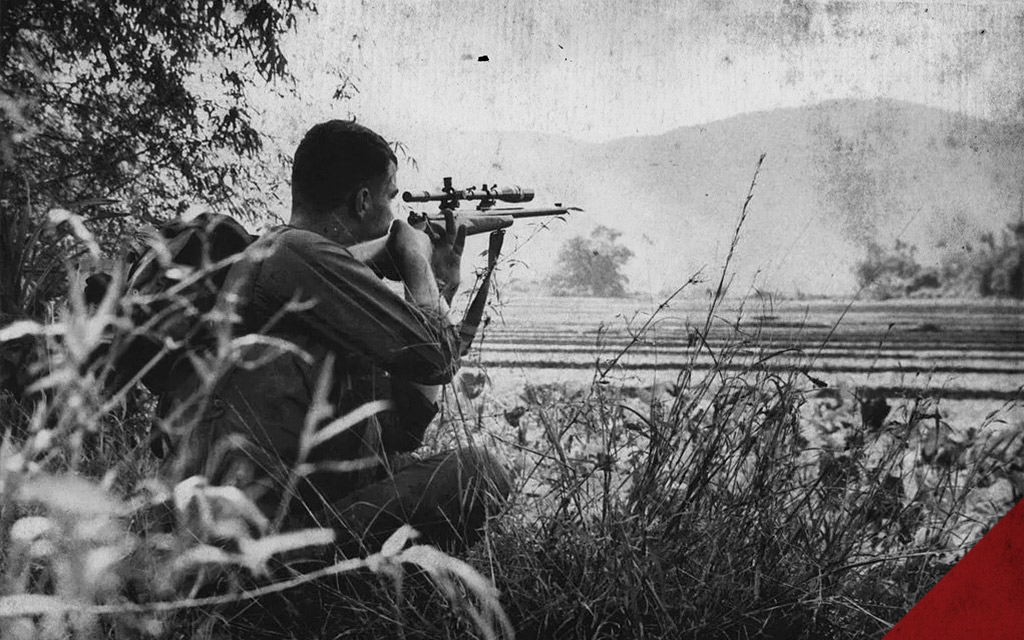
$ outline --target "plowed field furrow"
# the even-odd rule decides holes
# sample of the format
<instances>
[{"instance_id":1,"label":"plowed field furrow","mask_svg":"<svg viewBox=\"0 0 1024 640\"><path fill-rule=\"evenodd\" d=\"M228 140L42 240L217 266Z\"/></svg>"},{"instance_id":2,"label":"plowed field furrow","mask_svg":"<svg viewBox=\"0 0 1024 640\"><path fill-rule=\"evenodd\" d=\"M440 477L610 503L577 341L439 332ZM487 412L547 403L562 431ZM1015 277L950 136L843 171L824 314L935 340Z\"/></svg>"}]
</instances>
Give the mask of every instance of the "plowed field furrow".
<instances>
[{"instance_id":1,"label":"plowed field furrow","mask_svg":"<svg viewBox=\"0 0 1024 640\"><path fill-rule=\"evenodd\" d=\"M860 324L846 323L833 330L832 326L820 327L755 327L743 324L738 331L734 328L720 325L711 328L710 335L722 334L727 335L792 334L800 335L865 334L880 338L884 336L932 336L972 334L976 333L1019 334L1024 329L1024 325L989 325L971 322L960 326L941 326L936 329L923 325L916 327L890 327L886 324ZM640 332L640 325L628 326L621 323L600 327L599 323L553 323L548 325L531 322L524 322L513 326L489 325L489 331L498 333L505 332L517 334L526 332L593 335L606 334L627 335ZM647 329L647 333L675 335L684 336L703 327L669 326L663 324Z\"/></svg>"},{"instance_id":2,"label":"plowed field furrow","mask_svg":"<svg viewBox=\"0 0 1024 640\"><path fill-rule=\"evenodd\" d=\"M905 342L880 344L876 341L856 341L830 340L824 344L824 349L857 351L863 353L922 351L976 351L997 350L1008 355L1017 354L1024 358L1024 343L1019 340L1002 340L950 342ZM630 344L630 340L611 340L599 342L592 340L570 340L554 338L510 338L500 339L486 335L479 344L487 346L504 347L516 346L538 348L562 347L584 349L602 348L608 350L621 349ZM755 346L769 350L790 349L800 349L806 352L815 352L823 347L822 341L799 341L791 340L767 340L751 341L740 345ZM634 347L673 349L689 349L687 341L660 341L654 342L637 342ZM709 340L708 343L713 350L737 346L737 340Z\"/></svg>"},{"instance_id":3,"label":"plowed field furrow","mask_svg":"<svg viewBox=\"0 0 1024 640\"><path fill-rule=\"evenodd\" d=\"M978 374L1004 376L1019 376L1024 382L1024 367L998 367L978 365L968 366L925 365L905 365L889 367L866 364L818 363L808 366L798 363L767 362L755 365L738 362L717 363L709 358L702 358L693 363L693 368L703 370L715 367L730 371L744 371L755 367L768 370L806 370L810 372L895 373L908 375L917 374ZM536 359L524 358L505 359L482 357L481 364L487 367L507 367L571 369L610 365L610 358L595 359L586 357L553 359L541 357ZM665 358L657 361L639 362L628 359L619 360L614 367L625 370L663 370L680 369L690 366L690 360L674 360Z\"/></svg>"},{"instance_id":4,"label":"plowed field furrow","mask_svg":"<svg viewBox=\"0 0 1024 640\"><path fill-rule=\"evenodd\" d=\"M732 350L731 353L740 357L768 357L774 354L781 354L773 357L810 358L825 358L890 361L911 360L945 360L982 359L1002 362L1019 363L1024 369L1024 353L1018 352L978 350L974 349L884 350L858 348L852 349L839 349L774 345L755 350L749 349ZM606 345L599 348L592 345L579 345L556 343L542 346L525 343L507 343L485 342L485 351L492 354L531 354L536 353L559 354L600 354L607 357L626 349L627 345ZM629 347L626 353L632 355L677 357L694 353L706 353L706 349L682 346L637 344ZM712 350L718 352L712 344Z\"/></svg>"},{"instance_id":5,"label":"plowed field furrow","mask_svg":"<svg viewBox=\"0 0 1024 640\"><path fill-rule=\"evenodd\" d=\"M782 373L803 371L830 384L839 381L891 395L927 395L957 400L1018 400L1024 379L1024 305L1013 302L918 300L880 303L782 302L762 311L756 303L718 309L705 345L695 344L691 334L703 328L707 317L707 303L686 300L661 312L638 342L632 337L650 318L659 301L540 298L507 304L482 333L475 352L481 365L527 382L570 379L586 382L628 346L608 375L633 384L670 380L691 364L696 373L717 369L740 373L761 357L763 370ZM716 365L715 356L728 352L733 361Z\"/></svg>"}]
</instances>

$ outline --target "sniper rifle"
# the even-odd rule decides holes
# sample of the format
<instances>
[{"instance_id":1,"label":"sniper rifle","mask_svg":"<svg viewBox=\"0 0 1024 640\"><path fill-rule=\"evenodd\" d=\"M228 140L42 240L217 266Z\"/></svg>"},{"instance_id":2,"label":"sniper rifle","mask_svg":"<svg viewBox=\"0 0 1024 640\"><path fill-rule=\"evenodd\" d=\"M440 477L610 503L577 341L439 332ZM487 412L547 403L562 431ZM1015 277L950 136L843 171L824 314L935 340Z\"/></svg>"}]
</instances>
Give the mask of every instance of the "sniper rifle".
<instances>
[{"instance_id":1,"label":"sniper rifle","mask_svg":"<svg viewBox=\"0 0 1024 640\"><path fill-rule=\"evenodd\" d=\"M500 188L496 185L485 184L478 188L474 186L463 189L452 188L452 178L444 177L442 190L436 191L405 191L402 198L405 203L438 202L437 212L412 211L408 217L408 224L423 231L428 224L442 232L445 224L444 210L451 210L454 214L456 227L465 226L467 236L492 232L491 252L496 260L501 244L501 235L494 234L512 226L517 218L558 217L582 209L557 203L549 207L528 208L524 207L497 207L498 202L517 204L532 201L535 195L533 190L516 186ZM393 273L386 250L387 236L351 247L355 255L380 273ZM479 203L474 209L467 210L459 208L463 201Z\"/></svg>"}]
</instances>

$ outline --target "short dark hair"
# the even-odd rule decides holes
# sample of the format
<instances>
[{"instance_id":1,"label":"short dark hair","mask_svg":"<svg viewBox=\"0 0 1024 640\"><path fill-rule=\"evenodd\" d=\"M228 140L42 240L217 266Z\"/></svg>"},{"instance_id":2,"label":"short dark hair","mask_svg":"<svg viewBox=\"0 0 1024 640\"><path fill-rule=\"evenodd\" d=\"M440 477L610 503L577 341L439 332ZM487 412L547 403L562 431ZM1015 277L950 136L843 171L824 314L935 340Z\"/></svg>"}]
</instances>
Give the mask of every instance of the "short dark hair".
<instances>
[{"instance_id":1,"label":"short dark hair","mask_svg":"<svg viewBox=\"0 0 1024 640\"><path fill-rule=\"evenodd\" d=\"M357 189L372 179L385 176L389 162L398 163L395 154L385 139L370 129L353 121L331 120L314 126L306 133L295 153L292 170L292 200L301 202L315 213L322 213L338 207Z\"/></svg>"}]
</instances>

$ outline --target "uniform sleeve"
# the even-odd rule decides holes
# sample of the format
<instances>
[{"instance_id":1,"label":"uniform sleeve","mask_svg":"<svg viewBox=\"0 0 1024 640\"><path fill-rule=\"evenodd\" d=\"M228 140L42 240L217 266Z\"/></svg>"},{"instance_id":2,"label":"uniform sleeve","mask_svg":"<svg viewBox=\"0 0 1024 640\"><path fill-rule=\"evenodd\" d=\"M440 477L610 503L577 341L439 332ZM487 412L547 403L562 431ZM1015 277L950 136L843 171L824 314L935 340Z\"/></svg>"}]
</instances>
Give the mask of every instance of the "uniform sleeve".
<instances>
[{"instance_id":1,"label":"uniform sleeve","mask_svg":"<svg viewBox=\"0 0 1024 640\"><path fill-rule=\"evenodd\" d=\"M262 266L260 276L253 291L253 302L260 307L277 310L290 301L306 303L305 307L288 315L304 330L308 330L337 352L361 357L396 376L423 384L440 384L449 381L459 366L458 333L444 314L421 309L396 294L365 265L354 258L345 248L314 233L291 229L280 234L274 243L272 254Z\"/></svg>"}]
</instances>

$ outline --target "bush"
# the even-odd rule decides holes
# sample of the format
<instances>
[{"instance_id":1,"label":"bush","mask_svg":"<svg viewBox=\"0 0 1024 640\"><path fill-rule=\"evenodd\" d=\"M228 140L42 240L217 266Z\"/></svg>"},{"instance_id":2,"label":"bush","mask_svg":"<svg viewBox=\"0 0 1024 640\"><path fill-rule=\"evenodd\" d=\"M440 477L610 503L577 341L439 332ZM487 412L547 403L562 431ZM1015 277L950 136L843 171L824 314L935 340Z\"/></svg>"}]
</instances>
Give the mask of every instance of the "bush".
<instances>
[{"instance_id":1,"label":"bush","mask_svg":"<svg viewBox=\"0 0 1024 640\"><path fill-rule=\"evenodd\" d=\"M769 368L771 345L751 349L758 339L750 336L715 353L720 366L699 377L684 369L674 384L634 391L606 384L599 374L581 390L558 385L527 387L516 403L523 409L514 416L524 435L509 451L520 458L523 489L514 511L498 520L475 560L491 569L519 638L766 638L879 637L909 609L1024 489L1008 468L996 468L987 441L972 447L950 439L936 403L921 398L894 412L882 398L866 398L808 385L802 374L782 375ZM992 491L998 491L1000 508L980 508Z\"/></svg>"},{"instance_id":2,"label":"bush","mask_svg":"<svg viewBox=\"0 0 1024 640\"><path fill-rule=\"evenodd\" d=\"M157 471L146 433L154 405L130 383L111 386L109 354L119 352L118 344L153 329L125 323L135 305L161 303L156 297L131 294L118 299L115 286L98 306L89 306L76 294L53 322L20 321L0 328L0 346L19 341L35 353L23 397L0 393L0 427L4 432L0 459L0 638L57 638L150 637L182 632L188 637L243 633L239 637L275 637L296 632L303 638L339 621L290 605L286 592L351 611L360 596L331 586L360 572L383 578L391 592L400 593L406 568L414 568L424 584L465 613L453 620L497 639L506 625L492 586L468 565L431 547L415 544L416 533L406 526L389 539L378 553L331 563L318 560L316 569L302 570L290 558L304 559L334 542L332 529L280 531L238 487L212 485L197 475L170 487ZM217 343L210 353L194 354L208 386L239 357L238 341L225 330L228 319L214 311L196 320L212 327ZM182 419L165 427L185 430L195 426ZM396 627L390 618L383 619L389 635ZM174 288L159 295L174 301ZM328 411L327 405L311 407L313 413ZM183 274L184 282L203 273ZM301 475L299 459L292 478Z\"/></svg>"},{"instance_id":3,"label":"bush","mask_svg":"<svg viewBox=\"0 0 1024 640\"><path fill-rule=\"evenodd\" d=\"M254 129L248 95L250 87L291 80L280 42L313 7L307 0L187 2L174 0L152 4L113 2L40 2L36 0L5 0L0 23L0 324L23 318L43 319L47 303L59 301L65 292L64 259L81 248L66 246L63 233L46 228L46 212L58 206L80 214L101 243L116 256L127 233L154 219L175 217L196 201L209 203L250 219L268 211L271 192L266 185L280 182L283 164L262 152L264 137Z\"/></svg>"},{"instance_id":4,"label":"bush","mask_svg":"<svg viewBox=\"0 0 1024 640\"><path fill-rule=\"evenodd\" d=\"M932 283L934 277L931 273L925 278L920 278L923 270L916 258L916 247L897 239L892 250L886 250L874 242L868 246L866 258L855 266L855 277L860 288L867 290L874 298L885 299L903 297ZM938 287L937 283L930 288Z\"/></svg>"},{"instance_id":5,"label":"bush","mask_svg":"<svg viewBox=\"0 0 1024 640\"><path fill-rule=\"evenodd\" d=\"M1024 222L1011 224L999 234L983 233L977 243L966 244L962 250L947 250L938 267L925 267L918 263L914 246L898 239L889 251L874 242L868 247L866 257L854 267L857 284L874 298L884 299L923 295L965 297L1000 297L1024 299Z\"/></svg>"}]
</instances>

